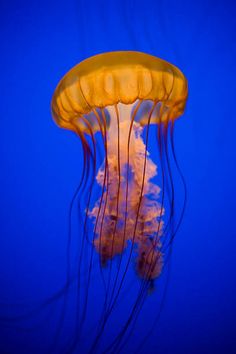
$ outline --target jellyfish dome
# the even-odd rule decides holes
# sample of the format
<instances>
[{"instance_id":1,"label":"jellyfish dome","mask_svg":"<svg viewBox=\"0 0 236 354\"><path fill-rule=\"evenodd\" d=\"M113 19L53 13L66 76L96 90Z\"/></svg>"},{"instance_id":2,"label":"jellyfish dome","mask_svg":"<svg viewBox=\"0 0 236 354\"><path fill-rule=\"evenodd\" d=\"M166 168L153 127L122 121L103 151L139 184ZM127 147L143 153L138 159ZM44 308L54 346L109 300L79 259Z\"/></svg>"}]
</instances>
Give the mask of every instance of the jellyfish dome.
<instances>
[{"instance_id":1,"label":"jellyfish dome","mask_svg":"<svg viewBox=\"0 0 236 354\"><path fill-rule=\"evenodd\" d=\"M51 107L54 120L60 127L74 131L81 140L83 149L83 172L78 194L79 202L83 199L85 204L80 213L83 223L78 261L78 272L81 276L83 268L87 273L86 299L91 283L94 259L98 261L102 280L105 290L102 323L94 342L97 344L125 283L128 272L132 270L141 283L136 302L141 301L146 291L161 274L169 245L173 240L182 218L182 213L178 213L178 221L175 215L175 190L172 172L172 163L182 179L174 150L173 129L175 121L184 112L188 91L186 78L178 68L163 60L145 53L130 51L120 51L100 54L85 60L74 67L60 81L53 95ZM156 128L156 164L150 157L149 147L151 126ZM83 322L88 304L85 299L79 322ZM115 268L112 264L115 259L117 263ZM112 345L118 345L115 338ZM101 149L103 153L100 159Z\"/></svg>"}]
</instances>

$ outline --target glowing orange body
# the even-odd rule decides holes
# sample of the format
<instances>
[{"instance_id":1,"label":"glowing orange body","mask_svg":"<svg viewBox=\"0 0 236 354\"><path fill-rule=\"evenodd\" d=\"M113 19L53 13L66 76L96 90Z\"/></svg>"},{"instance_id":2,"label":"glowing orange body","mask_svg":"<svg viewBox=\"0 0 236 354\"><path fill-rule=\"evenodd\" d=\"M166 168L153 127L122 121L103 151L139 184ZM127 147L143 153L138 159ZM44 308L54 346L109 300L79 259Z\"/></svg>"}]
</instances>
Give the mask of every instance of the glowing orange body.
<instances>
[{"instance_id":1,"label":"glowing orange body","mask_svg":"<svg viewBox=\"0 0 236 354\"><path fill-rule=\"evenodd\" d=\"M174 66L156 57L141 52L112 52L91 57L71 69L60 82L55 91L52 101L52 114L57 124L62 127L76 132L81 139L84 150L84 156L91 156L91 149L85 136L86 134L92 138L93 152L93 169L96 170L96 146L94 134L99 131L102 135L105 154L104 162L97 175L97 181L102 191L101 195L94 207L87 207L86 215L94 220L94 228L92 242L99 255L103 266L117 255L121 255L130 240L132 244L131 252L128 258L127 269L133 251L136 256L136 271L140 278L152 280L159 276L163 264L162 241L164 222L162 218L165 213L164 202L160 195L160 188L150 181L157 173L157 167L151 160L147 149L149 125L153 123L159 124L159 140L167 134L168 124L173 124L176 118L183 113L187 97L187 82L181 71ZM145 144L142 137L144 126L148 126Z\"/></svg>"}]
</instances>

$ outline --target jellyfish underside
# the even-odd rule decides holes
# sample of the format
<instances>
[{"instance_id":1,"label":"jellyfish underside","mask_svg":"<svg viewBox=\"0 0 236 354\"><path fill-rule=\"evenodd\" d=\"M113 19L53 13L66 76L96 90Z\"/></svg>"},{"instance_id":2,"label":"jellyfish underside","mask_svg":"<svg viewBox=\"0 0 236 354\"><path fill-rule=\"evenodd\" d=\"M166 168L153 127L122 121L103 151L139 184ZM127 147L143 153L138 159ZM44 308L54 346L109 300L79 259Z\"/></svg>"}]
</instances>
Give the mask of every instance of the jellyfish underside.
<instances>
[{"instance_id":1,"label":"jellyfish underside","mask_svg":"<svg viewBox=\"0 0 236 354\"><path fill-rule=\"evenodd\" d=\"M89 353L96 352L121 295L130 269L134 270L140 285L137 295L131 302L130 310L122 327L103 353L120 352L128 339L146 297L149 291L154 289L154 283L163 272L172 242L182 220L185 204L185 195L182 208L176 219L175 210L175 185L172 173L173 163L185 187L184 181L176 159L174 148L173 133L175 120L183 113L187 96L187 83L183 74L174 66L157 58L139 52L115 52L102 54L88 59L73 68L60 82L54 94L52 105L52 114L57 124L61 127L74 131L81 139L83 151L83 169L81 181L76 193L82 222L76 277L78 296L77 301L76 326L70 352L76 349L81 339L92 293L90 293L94 262L98 259L101 282L104 293L100 316L94 338L91 342ZM149 152L150 134L152 127L156 128L156 149L153 158L159 162L154 164ZM70 283L70 254L71 234L70 232L67 251L68 259L67 279ZM99 145L103 152L103 158L99 158ZM112 267L116 259L118 265Z\"/></svg>"},{"instance_id":2,"label":"jellyfish underside","mask_svg":"<svg viewBox=\"0 0 236 354\"><path fill-rule=\"evenodd\" d=\"M141 101L128 105L120 103L116 106L107 107L105 116L109 123L106 133L106 157L96 176L97 183L103 188L103 192L93 209L89 211L89 217L93 219L95 227L94 245L100 257L102 265L106 265L107 262L123 252L129 240L133 245L135 256L136 272L141 278L154 279L160 274L162 266L161 239L163 224L161 217L164 213L164 206L158 202L159 198L160 188L150 181L157 173L157 167L151 159L142 137L143 128L139 121L142 117L137 110L142 108L143 115L150 114L150 121L152 115L158 116L160 105L148 102L141 105ZM153 105L151 115L146 108ZM94 114L94 119L100 119L97 111L97 118Z\"/></svg>"}]
</instances>

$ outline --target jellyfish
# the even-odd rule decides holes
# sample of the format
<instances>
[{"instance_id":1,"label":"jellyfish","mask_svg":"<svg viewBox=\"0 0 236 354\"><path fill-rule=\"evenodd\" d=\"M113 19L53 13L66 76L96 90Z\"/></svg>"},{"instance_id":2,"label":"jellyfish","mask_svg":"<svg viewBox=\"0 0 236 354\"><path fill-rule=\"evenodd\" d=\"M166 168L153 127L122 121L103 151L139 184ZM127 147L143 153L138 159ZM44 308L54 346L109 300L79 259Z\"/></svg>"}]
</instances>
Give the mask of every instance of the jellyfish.
<instances>
[{"instance_id":1,"label":"jellyfish","mask_svg":"<svg viewBox=\"0 0 236 354\"><path fill-rule=\"evenodd\" d=\"M146 295L153 288L156 281L161 275L168 257L168 250L180 225L183 216L184 206L177 216L175 211L176 201L175 184L172 170L174 166L184 184L184 180L176 158L173 135L175 120L183 114L188 94L187 81L182 72L172 64L146 53L130 51L104 53L88 58L71 69L60 81L53 95L51 106L53 118L59 127L73 131L81 141L83 154L79 158L79 162L83 168L81 180L73 201L77 198L80 223L79 241L76 270L78 296L76 330L79 336L75 336L71 348L75 349L79 342L91 298L96 294L90 292L95 262L99 270L96 279L100 277L104 293L102 309L99 323L96 328L96 333L89 352L95 352L115 307L116 307L128 276L131 271L140 282L139 290L121 330L114 337L105 352L115 352L120 350L125 343L131 323L136 321ZM151 132L155 126L156 147L152 158L149 150ZM68 261L68 280L71 275L70 261ZM85 283L81 280L85 275Z\"/></svg>"}]
</instances>

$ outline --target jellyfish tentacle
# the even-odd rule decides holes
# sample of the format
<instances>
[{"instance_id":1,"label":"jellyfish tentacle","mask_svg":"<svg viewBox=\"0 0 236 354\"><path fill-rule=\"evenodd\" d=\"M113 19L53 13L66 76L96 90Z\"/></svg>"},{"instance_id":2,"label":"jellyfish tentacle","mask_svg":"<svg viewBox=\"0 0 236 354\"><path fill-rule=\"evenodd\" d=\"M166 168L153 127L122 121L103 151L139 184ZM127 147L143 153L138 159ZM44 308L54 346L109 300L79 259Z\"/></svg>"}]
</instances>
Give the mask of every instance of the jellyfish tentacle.
<instances>
[{"instance_id":1,"label":"jellyfish tentacle","mask_svg":"<svg viewBox=\"0 0 236 354\"><path fill-rule=\"evenodd\" d=\"M104 206L102 213L100 229L98 233L98 234L102 236L105 213L109 188L109 168L107 156L107 137L106 120L105 116L104 111L105 110L101 109L102 116L102 120L100 120L100 116L99 115L95 109L93 109L93 111L97 119L100 129L104 146L105 154L105 163L104 176L102 185L102 189L100 201L94 230L95 234L97 233L97 226L102 208L104 195L105 195L105 199ZM100 272L102 279L105 291L106 294L107 292L107 287L103 273L102 268L101 258L99 256L99 264ZM101 237L99 237L99 254L101 254L101 248L102 246L101 241ZM105 190L107 191L105 194Z\"/></svg>"},{"instance_id":2,"label":"jellyfish tentacle","mask_svg":"<svg viewBox=\"0 0 236 354\"><path fill-rule=\"evenodd\" d=\"M163 125L162 123L164 130L164 135L162 132L161 136L164 137L164 144L165 154L167 162L167 169L171 184L171 196L169 196L170 200L170 206L171 204L170 212L169 221L168 221L163 233L166 234L168 233L168 229L171 224L173 227L173 223L174 203L174 188L172 174L170 169L170 165L169 160L167 149L167 141L168 127L169 123L168 120ZM161 204L162 204L161 208L163 208L164 198L165 189L164 184L165 179L164 174L165 169L163 167L162 158L161 160L161 167L163 179L162 185L163 185L162 201ZM148 269L146 277L148 278L150 277L151 267L152 262L151 260L149 269ZM162 249L166 241L166 239L164 236L164 241L162 244ZM157 239L155 241L155 245L153 246L153 250L154 251L156 245ZM161 151L161 139L157 139L160 141L159 146L160 144L160 149ZM154 265L158 260L158 258L154 261ZM152 253L152 260L153 258L154 252L153 252Z\"/></svg>"},{"instance_id":3,"label":"jellyfish tentacle","mask_svg":"<svg viewBox=\"0 0 236 354\"><path fill-rule=\"evenodd\" d=\"M112 233L111 250L110 258L112 259L113 257L115 237L116 233L118 220L119 212L120 191L121 183L121 176L120 147L120 124L119 119L120 121L117 105L115 105L115 109L117 124L117 164L118 170L117 168L118 182L117 190L116 203L116 207L115 216L114 214L115 221ZM112 262L110 262L109 267L108 285L108 289L111 281Z\"/></svg>"},{"instance_id":4,"label":"jellyfish tentacle","mask_svg":"<svg viewBox=\"0 0 236 354\"><path fill-rule=\"evenodd\" d=\"M107 188L107 180L109 171L108 170L107 153L106 154L107 149L107 145L106 140L107 140L106 133L105 121L103 118L103 128L99 116L95 109L93 111L99 123L100 130L103 138L104 147L105 151L105 167L102 185L102 191L99 206L97 214L97 217L95 221L95 226L94 231L96 235L97 231L98 224L100 216L100 215L102 208L103 199L105 192L105 188ZM99 230L98 234L100 234L102 233L103 225L104 213L105 211L103 208L102 221L101 219L100 232ZM99 252L101 246L99 244ZM106 200L107 199L107 195L105 195ZM93 215L93 211L92 210L91 215ZM101 184L100 180L99 183L100 184ZM103 131L104 128L104 133Z\"/></svg>"},{"instance_id":5,"label":"jellyfish tentacle","mask_svg":"<svg viewBox=\"0 0 236 354\"><path fill-rule=\"evenodd\" d=\"M133 329L138 316L138 315L142 307L144 302L147 295L147 291L150 285L150 275L148 270L147 272L143 274L141 286L140 287L139 296L133 310L134 310L132 316L131 316L129 321L127 324L127 330L130 325L132 320L133 322ZM158 242L159 230L161 224L159 221L158 225L158 229L155 242ZM164 198L162 198L160 213L161 216L164 202ZM149 254L151 251L153 255L155 249L154 245L149 250ZM152 260L149 265L149 269L151 268L152 262ZM123 346L122 347L126 344L125 343L121 345ZM132 332L132 329L130 329L130 332ZM128 339L127 337L126 342ZM121 349L120 347L119 352Z\"/></svg>"},{"instance_id":6,"label":"jellyfish tentacle","mask_svg":"<svg viewBox=\"0 0 236 354\"><path fill-rule=\"evenodd\" d=\"M108 160L107 149L107 134L106 121L105 114L103 109L101 109L102 114L102 118L104 130L104 139L105 159L105 165L104 178L104 182L102 188L102 196L104 192L105 194L105 200L104 204L103 213L101 219L101 225L99 233L99 235L102 235L103 231L105 216L105 212L107 207L108 195L110 186L109 185L109 179L110 177ZM105 291L107 295L107 286L105 283L104 276L103 276L101 259L99 256L100 273L101 271L102 278L105 285ZM101 254L102 240L100 236L99 239L99 254ZM103 196L101 199L101 206L103 201L103 200ZM97 214L97 219L99 218L100 214ZM106 193L105 193L105 189L106 189Z\"/></svg>"},{"instance_id":7,"label":"jellyfish tentacle","mask_svg":"<svg viewBox=\"0 0 236 354\"><path fill-rule=\"evenodd\" d=\"M149 131L149 127L152 115L153 112L157 103L158 102L154 102L148 117L147 131L146 136L145 154L144 161L143 171L142 176L142 180L140 194L139 202L137 207L137 211L134 228L134 232L133 234L131 248L123 275L116 296L112 305L111 306L111 310L114 306L115 302L116 301L124 281L128 268L130 262L134 244L135 240L137 224L138 223L139 213L141 206L143 194L145 177L146 166L147 154L147 144ZM118 340L118 344L119 346L119 341L122 340L122 339L126 332L133 318L133 316L140 300L140 294L138 294L135 304L132 309L129 316L128 320L127 320L125 325L113 341L107 348L108 349L104 352L109 352L110 349L114 350L113 346L117 347L116 341L117 342Z\"/></svg>"},{"instance_id":8,"label":"jellyfish tentacle","mask_svg":"<svg viewBox=\"0 0 236 354\"><path fill-rule=\"evenodd\" d=\"M80 197L77 204L79 215L81 215L81 207L84 196L89 185L89 179L92 164L94 160L94 155L91 149L87 140L82 132L80 131L79 126L76 125L76 122L74 122L75 128L75 132L80 138L81 139L84 153L83 156L84 157L83 162L84 160L83 166L83 170L85 170L84 180L84 184L82 184L81 188L82 190L80 194ZM82 117L79 118L83 121L86 126L87 124L87 120ZM90 186L91 184L93 182L90 182ZM86 212L85 215L86 217Z\"/></svg>"},{"instance_id":9,"label":"jellyfish tentacle","mask_svg":"<svg viewBox=\"0 0 236 354\"><path fill-rule=\"evenodd\" d=\"M170 207L169 216L165 227L163 233L163 239L164 239L161 246L163 253L168 248L164 248L164 247L168 241L169 236L170 237L172 237L173 233L174 221L174 187L172 174L170 166L169 156L168 149L168 135L169 119L162 124L164 130L161 135L164 141L164 151L165 161L167 166L166 170L163 166L163 163L161 163L162 172L163 176L163 195L165 191L164 185L164 181L166 186ZM171 190L169 192L168 184L170 180L170 188ZM165 173L166 178L165 176L164 178L164 173L165 169L167 173ZM156 258L155 264L158 260ZM153 254L152 257L153 259ZM170 232L170 236L169 235Z\"/></svg>"},{"instance_id":10,"label":"jellyfish tentacle","mask_svg":"<svg viewBox=\"0 0 236 354\"><path fill-rule=\"evenodd\" d=\"M135 242L136 232L138 222L139 214L141 206L143 195L144 186L146 169L147 161L147 143L149 131L149 126L152 114L154 110L157 103L158 102L154 102L153 105L153 106L149 114L147 128L146 138L145 153L143 169L142 175L142 179L140 193L139 204L138 202L136 217L134 226L134 230L132 239L131 252L130 252L126 268L127 270L128 264L129 264L133 248L134 242Z\"/></svg>"},{"instance_id":11,"label":"jellyfish tentacle","mask_svg":"<svg viewBox=\"0 0 236 354\"><path fill-rule=\"evenodd\" d=\"M163 126L162 122L159 122L157 140L159 149L160 161L161 168L162 182L162 195L161 200L160 215L162 215L164 211L164 203L165 185L165 177L163 163L163 156L162 152L163 152L161 140L162 135L161 131ZM143 275L142 280L140 287L139 293L145 295L150 285L150 279L149 270L152 264L151 261L147 270L146 274ZM159 237L160 227L161 224L159 220L158 226L157 233L156 237L158 238ZM154 251L154 246L153 248L153 253Z\"/></svg>"},{"instance_id":12,"label":"jellyfish tentacle","mask_svg":"<svg viewBox=\"0 0 236 354\"><path fill-rule=\"evenodd\" d=\"M104 193L104 189L106 182L106 172L107 168L105 167L104 179L103 186L102 196L100 200L100 203L98 213L98 217L101 211L101 207L103 199ZM93 256L93 252L94 248L92 248L92 252L90 260L89 272L89 276L87 289L89 289L90 280L91 270L91 265ZM103 121L104 125L104 132L100 121L100 116L99 118L98 114L95 114L97 118L101 131L101 133L106 132L106 129L105 120ZM94 230L92 243L94 244L97 225L98 219L97 217L95 224L96 223ZM106 149L106 133L104 138L105 144L105 151ZM82 323L85 318L85 314L82 318L81 323ZM102 220L102 224L103 222L104 217L104 213L103 211ZM86 300L87 301L88 297L88 293L87 291ZM104 225L101 225L101 231L103 226ZM84 308L87 308L87 302L86 305ZM108 165L106 160L106 166ZM94 144L94 148L95 150L95 146ZM105 204L106 206L106 202L105 200ZM101 233L102 231L98 232ZM83 313L86 314L86 312ZM103 117L104 119L104 116Z\"/></svg>"},{"instance_id":13,"label":"jellyfish tentacle","mask_svg":"<svg viewBox=\"0 0 236 354\"><path fill-rule=\"evenodd\" d=\"M92 128L90 122L83 117L80 117L83 121L91 135L93 151L93 153L89 149L89 156L92 161L91 168L92 168L92 172L89 191L86 206L85 219L83 224L83 228L82 241L78 257L77 274L77 295L75 316L76 320L74 333L74 338L70 346L72 352L76 347L78 342L82 331L81 325L83 317L86 316L87 306L87 297L89 289L89 285L86 292L84 307L80 316L80 300L82 299L81 294L81 267L83 255L85 244L85 240L89 241L88 240L87 235L87 230L88 212L94 183L96 171L96 156L95 141ZM91 269L92 261L92 257L90 259L87 284L90 284ZM91 252L93 252L93 248L91 248ZM81 316L81 321L79 320Z\"/></svg>"},{"instance_id":14,"label":"jellyfish tentacle","mask_svg":"<svg viewBox=\"0 0 236 354\"><path fill-rule=\"evenodd\" d=\"M170 121L170 138L172 154L174 159L175 164L181 178L183 184L184 190L184 199L180 217L174 232L175 235L177 232L182 221L186 205L187 193L187 189L185 180L182 172L179 166L178 160L177 160L175 152L174 141L174 123L173 119L171 120ZM139 346L135 352L135 354L138 354L153 332L156 327L158 321L160 317L161 312L163 308L169 282L169 277L170 273L169 270L170 264L170 260L168 263L168 270L166 284L165 282L165 287L163 292L162 299L159 311L154 320L152 325L150 329L143 339ZM169 254L170 252L171 254L172 247L172 243L169 244L170 250Z\"/></svg>"},{"instance_id":15,"label":"jellyfish tentacle","mask_svg":"<svg viewBox=\"0 0 236 354\"><path fill-rule=\"evenodd\" d=\"M111 313L114 306L111 309L111 303L113 298L116 285L118 280L118 275L120 270L122 255L122 253L119 260L118 269L116 273L115 280L113 284L113 288L111 292L110 301L109 307L108 308L104 316L104 320L101 324L101 326L100 330L97 335L90 350L91 354L92 353L100 338L104 330L104 328ZM130 142L132 126L137 112L142 102L141 100L135 108L134 111L131 116L131 121L129 130L128 145L128 149L127 147L128 152L127 157L128 155L128 163L129 161L129 142ZM125 248L124 247L125 237L125 232L123 237L121 249ZM126 188L126 197L127 199L128 190L127 185ZM126 210L125 214L125 218L126 218L127 210Z\"/></svg>"},{"instance_id":16,"label":"jellyfish tentacle","mask_svg":"<svg viewBox=\"0 0 236 354\"><path fill-rule=\"evenodd\" d=\"M169 227L169 223L171 228L173 228L173 224L174 220L172 222L172 220L174 216L174 186L172 174L170 166L170 162L168 150L168 129L171 121L170 117L170 113L167 114L167 119L164 125L164 132L163 136L164 140L164 145L166 161L167 165L167 169L170 182L171 192L171 198L169 195L169 193L168 193L170 205L170 217L167 223L167 226L165 227ZM174 75L172 76L173 78L172 85L168 98L168 100L171 95L173 90L174 84ZM173 106L172 109L176 104L176 103L171 105ZM164 241L163 245L164 247L165 239ZM167 186L168 188L168 183Z\"/></svg>"},{"instance_id":17,"label":"jellyfish tentacle","mask_svg":"<svg viewBox=\"0 0 236 354\"><path fill-rule=\"evenodd\" d=\"M160 240L161 225L161 221L159 220L156 233L154 244L150 249L146 256L148 260L150 256L151 253L151 259L145 273L144 274L142 278L141 289L140 291L146 291L147 286L148 288L148 283L151 278L151 269L153 258L153 257L157 244ZM161 131L163 124L162 122L159 122L158 131L158 140L157 138L159 148L160 162L161 169L162 183L162 192L161 201L160 212L160 216L163 215L164 211L165 188L165 176L163 164L163 157L162 155L163 151L161 141L162 135Z\"/></svg>"},{"instance_id":18,"label":"jellyfish tentacle","mask_svg":"<svg viewBox=\"0 0 236 354\"><path fill-rule=\"evenodd\" d=\"M171 172L170 167L169 158L167 148L168 150L167 140L167 136L169 124L169 121L166 126L166 123L165 126L165 132L162 136L164 137L164 141L165 155L167 160L167 164L169 172L172 185L173 188L173 181ZM147 336L151 333L155 326L157 322L160 315L160 311L162 310L163 305L161 305L160 308L160 310L155 319L153 325L148 333L144 339L141 344L142 347L144 343L147 339ZM173 211L173 205L174 193L174 189L172 189L171 207L170 216L171 218ZM163 292L162 303L163 304L165 297L166 290L168 285L168 280L167 278L164 294ZM173 239L169 242L169 246L173 245L172 244ZM173 230L171 236L172 238L173 236ZM172 121L171 123L173 123ZM173 127L173 124L172 125ZM174 145L173 146L174 148ZM171 253L171 250L170 251Z\"/></svg>"},{"instance_id":19,"label":"jellyfish tentacle","mask_svg":"<svg viewBox=\"0 0 236 354\"><path fill-rule=\"evenodd\" d=\"M126 176L125 197L125 202L124 223L124 227L122 243L122 248L123 250L126 238L127 217L128 207L128 203L129 185L128 180L129 182L129 170L128 168L130 164L130 146L131 134L135 118L138 111L142 103L142 100L140 100L135 108L133 114L132 112L131 118L128 136L127 145L127 165ZM111 299L109 307L111 306L112 301L117 283L122 261L122 255L121 255L118 266L118 268L115 279L111 296Z\"/></svg>"},{"instance_id":20,"label":"jellyfish tentacle","mask_svg":"<svg viewBox=\"0 0 236 354\"><path fill-rule=\"evenodd\" d=\"M125 345L125 341L121 344L125 334L131 324L132 321L133 323L133 329L138 316L138 315L141 309L147 295L147 291L150 285L149 286L149 282L150 276L149 271L144 275L142 279L142 283L140 287L139 295L134 306L131 314L125 326L118 336L116 338L114 342L113 340L112 346L109 346L107 352L112 348L112 352L120 352L121 348ZM163 209L164 201L164 195L163 193L161 205L161 210ZM160 148L160 151L163 151L162 146L161 141L162 140L158 139ZM163 183L163 188L164 186L164 180L165 182L164 172L162 173ZM161 129L158 130L159 138L161 135ZM162 164L161 162L163 171L164 170L163 166L163 162ZM151 261L149 267L151 268ZM157 226L160 227L160 224ZM163 126L163 124L160 125ZM162 155L162 153L159 154ZM129 330L132 331L132 329ZM154 246L153 249L154 251ZM150 251L151 253L151 248ZM115 350L114 348L115 345Z\"/></svg>"},{"instance_id":21,"label":"jellyfish tentacle","mask_svg":"<svg viewBox=\"0 0 236 354\"><path fill-rule=\"evenodd\" d=\"M54 338L50 346L49 351L50 352L52 351L51 350L57 342L60 336L64 322L65 318L65 315L67 304L68 291L66 291L64 295L61 314L58 323L55 333ZM84 161L84 169L86 169L86 164L89 160L86 158L94 159L94 157L89 146L80 130L76 126L76 132L80 137L82 142ZM69 262L70 256L71 233L71 232L70 228L69 230L70 234L69 235L67 247L67 281L66 290L68 290L68 285L70 281L70 260ZM82 178L80 184L80 188L82 187L84 178L82 173ZM78 280L81 276L77 274L75 280L79 281ZM70 214L72 211L72 207L71 205L69 212ZM89 168L88 168L86 172L89 173ZM85 181L85 187L86 185L86 179ZM75 198L72 202L73 204L74 202ZM89 166L89 162L88 165Z\"/></svg>"},{"instance_id":22,"label":"jellyfish tentacle","mask_svg":"<svg viewBox=\"0 0 236 354\"><path fill-rule=\"evenodd\" d=\"M146 272L146 276L147 280L152 278L152 273L159 261L160 263L161 261L161 268L162 266L163 261L162 259L163 245L165 242L165 237L160 246L161 251L160 249L156 255L156 259L154 259L155 251L155 250L157 246L158 238L155 239L152 249L151 247L147 256L147 260L151 254L151 258L149 262L149 266L147 268ZM167 179L164 167L163 166L163 160L162 158L161 165L163 179L162 184L163 191L162 196L161 206L161 210L163 210L164 206L164 199L165 187L167 184ZM161 134L161 139L164 138L164 151L165 159L167 155L166 152L167 135L168 131L168 121L161 123L162 128L163 126L164 133ZM172 189L172 196L170 199L171 209L170 216L170 220L172 217L173 194L174 192L172 187ZM159 233L160 229L160 224L159 222L157 233ZM165 228L162 237L163 238L165 234L165 232L166 226ZM168 171L170 175L170 171L168 170Z\"/></svg>"},{"instance_id":23,"label":"jellyfish tentacle","mask_svg":"<svg viewBox=\"0 0 236 354\"><path fill-rule=\"evenodd\" d=\"M178 222L174 233L176 234L182 222L186 207L187 201L187 185L183 174L179 165L178 159L177 159L175 151L174 142L174 123L172 120L171 125L170 137L171 143L171 149L173 157L175 164L176 167L182 182L184 191L184 197L182 209L179 217L179 221Z\"/></svg>"},{"instance_id":24,"label":"jellyfish tentacle","mask_svg":"<svg viewBox=\"0 0 236 354\"><path fill-rule=\"evenodd\" d=\"M100 200L100 204L102 207L103 200L103 196L105 193L105 199L100 225L101 223L100 230L98 233L99 237L98 236L99 243L98 247L99 253L100 255L102 252L102 242L103 228L107 206L108 197L110 185L109 180L109 169L108 158L107 137L106 120L104 111L105 110L101 109L104 133L103 139L104 143L105 155L105 165L104 176L104 180L102 188L102 195ZM102 312L102 316L99 322L99 326L102 322L102 317L105 317L104 316L108 294L109 286L105 282L105 281L102 270L103 265L102 264L102 259L101 257L99 258L100 270L105 290L105 296L103 308ZM100 212L98 212L96 218L96 223L98 223L100 216ZM96 235L96 230L97 228L95 225L95 233ZM105 187L106 189L106 194L105 191Z\"/></svg>"},{"instance_id":25,"label":"jellyfish tentacle","mask_svg":"<svg viewBox=\"0 0 236 354\"><path fill-rule=\"evenodd\" d=\"M100 224L99 226L100 230L97 235L102 235L103 231L103 227L105 214L107 201L107 193L106 191L108 187L109 189L109 168L107 158L107 138L105 133L104 139L103 137L105 152L105 165L104 176L102 184L102 191L98 209L96 216L95 223L94 234L96 235L97 234L97 230L98 224ZM102 245L101 244L101 237L99 237L99 253L100 255ZM100 128L101 130L101 125L100 118L97 113L94 112L97 119L100 123ZM105 194L105 207L103 207L103 206L103 198ZM103 208L101 220L100 222L100 215L102 208ZM94 210L90 213L90 215L94 215ZM103 119L104 128L105 130L105 122Z\"/></svg>"},{"instance_id":26,"label":"jellyfish tentacle","mask_svg":"<svg viewBox=\"0 0 236 354\"><path fill-rule=\"evenodd\" d=\"M98 215L97 213L96 223L98 222L100 211L99 211ZM102 223L103 223L104 213L103 211L102 219ZM109 187L109 178L108 180L107 191ZM104 116L104 112L102 112L103 117L104 121L105 122ZM103 195L100 200L100 201L101 202L102 202L103 198ZM106 209L106 203L105 201L105 205L104 212ZM107 147L105 143L105 150L107 150ZM99 234L101 235L102 233L100 230ZM96 225L95 227L95 234L96 232ZM105 126L105 125L104 123L104 128ZM106 181L106 179L103 180ZM102 238L100 237L99 237L100 239ZM107 161L106 164L107 166ZM107 193L106 196L107 198ZM100 205L101 205L101 203L100 202ZM107 154L106 155L107 157Z\"/></svg>"},{"instance_id":27,"label":"jellyfish tentacle","mask_svg":"<svg viewBox=\"0 0 236 354\"><path fill-rule=\"evenodd\" d=\"M136 106L134 111L131 116L131 120L129 130L127 144L127 160L126 181L125 202L124 222L122 242L121 249L123 249L125 244L126 238L126 228L127 222L128 202L129 187L128 183L129 177L129 172L128 167L130 164L130 146L131 134L133 127L134 121L137 113L141 105L142 101L140 101L137 106ZM121 256L119 260L118 268L115 279L111 296L110 303L109 307L111 307L112 301L117 283L121 265L123 255L121 253Z\"/></svg>"},{"instance_id":28,"label":"jellyfish tentacle","mask_svg":"<svg viewBox=\"0 0 236 354\"><path fill-rule=\"evenodd\" d=\"M186 205L187 191L186 183L182 172L179 166L178 161L176 157L174 143L174 123L173 119L171 120L170 121L170 140L172 153L176 167L178 171L182 181L184 189L184 198L183 205L180 216L175 229L173 232L172 236L176 234L182 221ZM150 329L143 339L139 346L135 352L135 354L139 353L148 339L151 335L153 331L156 327L158 321L160 317L161 312L163 308L168 286L169 284L169 277L170 273L169 269L170 265L170 260L167 264L167 260L166 261L167 265L168 263L168 270L167 277L164 290L163 292L162 299L160 306L159 311L156 316ZM168 243L168 247L170 247L169 254L171 253L172 249L172 245L173 239L172 241Z\"/></svg>"},{"instance_id":29,"label":"jellyfish tentacle","mask_svg":"<svg viewBox=\"0 0 236 354\"><path fill-rule=\"evenodd\" d=\"M163 245L163 241L160 242L160 236L164 237L164 232L161 227L163 224L159 219L158 227L156 233L150 246L147 251L145 259L147 263L145 264L146 268L144 273L140 291L147 292L149 285L149 281L152 285L152 279L156 278L160 273L162 269L163 265L163 250L162 252ZM160 162L162 178L162 194L160 212L162 216L164 208L165 182L166 179L165 174L165 170L163 164L163 159L162 152L163 152L161 140L163 133L160 133L162 128L166 131L166 122L160 124L158 128L158 140L160 155Z\"/></svg>"},{"instance_id":30,"label":"jellyfish tentacle","mask_svg":"<svg viewBox=\"0 0 236 354\"><path fill-rule=\"evenodd\" d=\"M116 172L118 177L118 181L117 196L115 199L115 212L114 216L115 222L112 226L112 233L111 250L109 245L109 250L102 250L101 245L103 238L106 243L106 237L107 231L111 231L106 228L104 237L102 232L98 234L99 250L103 263L103 258L105 261L107 256L112 259L114 250L114 245L115 235L117 224L119 209L119 204L120 182L121 178L120 165L120 137L119 114L116 106L115 108L117 127L117 156L118 168L113 168ZM103 313L99 327L97 331L98 332L90 350L92 353L95 347L98 342L102 334L104 329L104 325L107 321L106 310L108 298L108 293L111 274L111 268L109 265L109 272L107 290L104 303L104 309ZM102 218L102 224L104 219L107 214L107 201L109 189L113 185L107 180L106 198L106 202L103 213ZM107 145L106 143L106 159L108 165L108 156L109 154ZM104 111L102 111L103 117L105 121ZM99 218L98 214L96 216L96 222ZM113 207L111 210L113 216ZM106 138L107 139L107 135Z\"/></svg>"},{"instance_id":31,"label":"jellyfish tentacle","mask_svg":"<svg viewBox=\"0 0 236 354\"><path fill-rule=\"evenodd\" d=\"M114 220L114 222L112 225L112 229L111 234L109 237L111 240L108 251L107 250L109 259L112 259L114 255L114 245L116 238L117 226L119 215L120 190L121 184L121 177L120 154L120 124L119 119L120 121L117 105L115 105L115 111L117 126L117 168L115 167L116 172L117 174L118 184L116 193L116 197L114 201L115 205L114 210L111 210L111 215ZM109 270L108 275L107 290L105 298L104 305L103 320L104 320L106 312L107 305L108 299L108 292L110 287L111 279L112 266L112 262L109 262ZM104 237L102 233L99 238L101 243L101 238ZM107 188L108 187L110 187L109 182L108 180ZM100 253L103 257L104 257L104 253ZM106 212L106 208L104 208L105 214ZM107 191L107 196L108 194L108 189ZM100 325L100 329L101 331L101 327ZM100 322L103 323L103 321ZM106 258L105 260L106 263ZM105 256L106 257L106 253Z\"/></svg>"},{"instance_id":32,"label":"jellyfish tentacle","mask_svg":"<svg viewBox=\"0 0 236 354\"><path fill-rule=\"evenodd\" d=\"M164 241L163 244L163 248L164 250L168 249L168 245L173 236L174 218L175 198L175 194L173 178L171 169L170 164L170 160L168 148L168 131L169 125L168 122L165 128L165 132L163 137L164 139L164 143L165 155L167 170L167 174L170 185L170 190L168 190L169 206L170 204L169 219L168 223L169 225L169 229L167 232L167 236Z\"/></svg>"},{"instance_id":33,"label":"jellyfish tentacle","mask_svg":"<svg viewBox=\"0 0 236 354\"><path fill-rule=\"evenodd\" d=\"M163 224L159 218L157 227L157 231L154 233L154 237L150 245L145 253L145 258L144 256L141 264L145 269L142 278L145 279L150 280L157 277L160 273L162 268L162 255L161 251L156 248L160 242L159 249L161 248L160 237L161 235L163 238L163 232L162 228ZM160 211L160 217L164 212L164 206L165 184L165 175L164 171L165 171L163 164L163 154L162 143L161 145L163 135L162 130L166 131L166 122L163 122L161 118L165 106L165 102L163 101L160 107L160 110L158 114L159 118L157 116L158 130L158 134L157 139L159 148L160 162L161 166L162 184L162 193ZM146 287L145 282L140 285Z\"/></svg>"}]
</instances>

